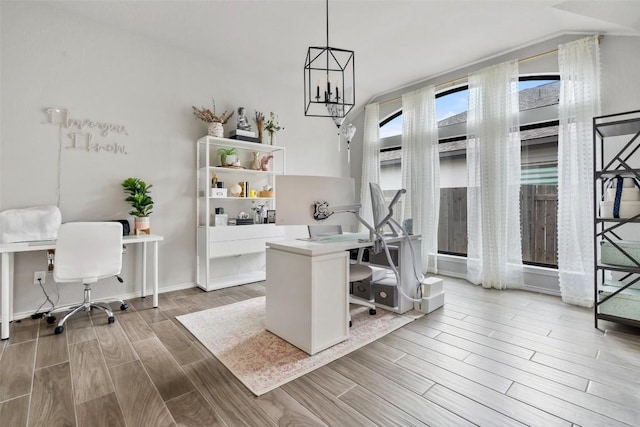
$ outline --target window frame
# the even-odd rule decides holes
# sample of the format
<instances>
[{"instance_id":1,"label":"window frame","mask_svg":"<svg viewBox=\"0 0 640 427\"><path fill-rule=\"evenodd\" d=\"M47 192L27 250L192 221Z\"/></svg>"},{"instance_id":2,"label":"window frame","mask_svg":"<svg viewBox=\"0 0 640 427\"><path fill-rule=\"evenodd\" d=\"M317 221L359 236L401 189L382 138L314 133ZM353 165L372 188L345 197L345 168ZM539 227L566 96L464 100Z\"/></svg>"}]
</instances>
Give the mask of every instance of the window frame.
<instances>
[{"instance_id":1,"label":"window frame","mask_svg":"<svg viewBox=\"0 0 640 427\"><path fill-rule=\"evenodd\" d=\"M520 126L520 132L529 130L555 126L559 126L559 118L556 114L556 118L537 122L528 123ZM518 82L528 81L545 80L560 82L560 74L552 74L546 73L544 74L535 74L519 76ZM465 84L442 91L436 94L436 99L469 89L469 84ZM465 141L467 138L467 134L461 135L449 136L442 138L438 138L438 144ZM388 123L402 115L403 111L401 107L399 110L380 121L379 126L381 128ZM523 261L523 265L548 268L557 270L557 265L528 261ZM402 149L401 145L381 147L380 152L386 152L400 150ZM467 253L461 253L438 250L438 254L467 257ZM401 137L403 134L385 137L382 139ZM520 115L521 113L531 110L520 110ZM543 106L537 108L544 108L549 106ZM454 151L450 155L456 155ZM523 146L521 140L521 147L525 147ZM442 151L440 155L442 158Z\"/></svg>"}]
</instances>

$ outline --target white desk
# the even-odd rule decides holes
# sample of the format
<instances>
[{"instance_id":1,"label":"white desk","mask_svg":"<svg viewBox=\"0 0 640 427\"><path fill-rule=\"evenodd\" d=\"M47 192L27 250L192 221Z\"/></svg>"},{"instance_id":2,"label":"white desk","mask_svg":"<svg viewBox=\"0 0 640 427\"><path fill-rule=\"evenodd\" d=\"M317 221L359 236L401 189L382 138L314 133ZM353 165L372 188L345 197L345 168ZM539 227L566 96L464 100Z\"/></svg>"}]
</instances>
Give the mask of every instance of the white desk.
<instances>
[{"instance_id":1,"label":"white desk","mask_svg":"<svg viewBox=\"0 0 640 427\"><path fill-rule=\"evenodd\" d=\"M267 242L266 259L266 329L301 349L309 354L314 354L347 339L349 335L348 319L349 301L348 283L349 275L349 255L347 250L371 246L371 241L360 242L358 237L367 239L368 235L353 234L353 240L332 242L318 242L298 240L271 242ZM413 278L410 251L401 251L400 270L401 285L405 290L417 287L417 280ZM413 303L408 300L401 303L394 311L405 312L414 307ZM389 238L386 243L410 244L403 238ZM420 236L412 236L412 242L419 242ZM419 244L416 255L419 261Z\"/></svg>"},{"instance_id":2,"label":"white desk","mask_svg":"<svg viewBox=\"0 0 640 427\"><path fill-rule=\"evenodd\" d=\"M13 316L13 296L14 280L13 276L14 264L14 254L21 252L43 251L44 250L55 249L56 243L54 239L49 241L42 241L11 243L4 243L0 244L1 263L0 267L2 271L1 286L0 297L2 301L1 312L1 322L0 339L9 339L9 324ZM158 307L158 242L163 240L163 236L143 234L139 235L123 236L123 245L141 243L143 251L142 258L142 297L146 297L147 243L153 243L153 270L154 274L153 287L153 307Z\"/></svg>"}]
</instances>

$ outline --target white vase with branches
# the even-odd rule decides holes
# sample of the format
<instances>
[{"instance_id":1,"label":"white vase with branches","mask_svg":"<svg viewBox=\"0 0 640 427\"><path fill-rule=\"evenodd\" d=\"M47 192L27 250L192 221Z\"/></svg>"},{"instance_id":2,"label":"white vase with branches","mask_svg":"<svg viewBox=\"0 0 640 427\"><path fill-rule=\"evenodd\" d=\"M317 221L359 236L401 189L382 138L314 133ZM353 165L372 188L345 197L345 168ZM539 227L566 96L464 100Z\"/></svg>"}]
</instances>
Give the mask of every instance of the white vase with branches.
<instances>
[{"instance_id":1,"label":"white vase with branches","mask_svg":"<svg viewBox=\"0 0 640 427\"><path fill-rule=\"evenodd\" d=\"M217 116L215 112L215 100L212 98L213 107L212 111L203 107L199 109L192 105L194 115L199 119L209 124L208 127L208 135L221 138L224 137L224 131L223 124L226 124L229 119L234 115L234 111L229 112L226 110L221 116Z\"/></svg>"}]
</instances>

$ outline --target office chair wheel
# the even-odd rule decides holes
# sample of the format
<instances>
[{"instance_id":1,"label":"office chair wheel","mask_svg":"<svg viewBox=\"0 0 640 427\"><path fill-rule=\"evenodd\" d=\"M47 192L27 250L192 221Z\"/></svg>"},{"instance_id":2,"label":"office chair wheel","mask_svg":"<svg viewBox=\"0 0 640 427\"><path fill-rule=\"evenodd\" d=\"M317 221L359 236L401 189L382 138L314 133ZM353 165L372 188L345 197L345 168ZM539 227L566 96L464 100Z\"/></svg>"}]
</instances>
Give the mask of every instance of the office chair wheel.
<instances>
[{"instance_id":1,"label":"office chair wheel","mask_svg":"<svg viewBox=\"0 0 640 427\"><path fill-rule=\"evenodd\" d=\"M115 322L115 318L113 316L109 316L111 317L108 317L108 324L111 324Z\"/></svg>"},{"instance_id":2,"label":"office chair wheel","mask_svg":"<svg viewBox=\"0 0 640 427\"><path fill-rule=\"evenodd\" d=\"M54 316L48 316L46 320L48 324L52 324L56 321L56 317Z\"/></svg>"},{"instance_id":3,"label":"office chair wheel","mask_svg":"<svg viewBox=\"0 0 640 427\"><path fill-rule=\"evenodd\" d=\"M64 326L57 326L55 329L55 334L62 334L64 330Z\"/></svg>"},{"instance_id":4,"label":"office chair wheel","mask_svg":"<svg viewBox=\"0 0 640 427\"><path fill-rule=\"evenodd\" d=\"M349 327L352 327L352 322L350 319L349 323Z\"/></svg>"},{"instance_id":5,"label":"office chair wheel","mask_svg":"<svg viewBox=\"0 0 640 427\"><path fill-rule=\"evenodd\" d=\"M128 304L124 303L120 306L121 311L127 310L128 308Z\"/></svg>"},{"instance_id":6,"label":"office chair wheel","mask_svg":"<svg viewBox=\"0 0 640 427\"><path fill-rule=\"evenodd\" d=\"M369 310L369 314L371 315L375 315L376 313L376 309L370 308Z\"/></svg>"}]
</instances>

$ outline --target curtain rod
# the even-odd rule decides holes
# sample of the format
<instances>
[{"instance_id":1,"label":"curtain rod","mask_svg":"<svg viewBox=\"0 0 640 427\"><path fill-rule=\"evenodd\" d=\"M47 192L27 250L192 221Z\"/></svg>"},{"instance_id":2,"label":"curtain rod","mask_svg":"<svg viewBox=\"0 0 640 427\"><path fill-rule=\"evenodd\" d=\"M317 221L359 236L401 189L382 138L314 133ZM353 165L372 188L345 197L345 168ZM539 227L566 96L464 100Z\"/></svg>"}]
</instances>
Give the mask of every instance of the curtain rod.
<instances>
[{"instance_id":1,"label":"curtain rod","mask_svg":"<svg viewBox=\"0 0 640 427\"><path fill-rule=\"evenodd\" d=\"M532 55L524 58L518 59L518 63L520 63L532 60L552 54L559 52L557 48L548 51ZM464 76L449 80L439 84L435 85L435 89L443 86L451 85L455 83L467 80L469 76ZM390 99L379 102L378 103L379 106L385 105L396 101L401 100L402 96L398 96ZM600 42L605 35L598 35L598 41Z\"/></svg>"}]
</instances>

